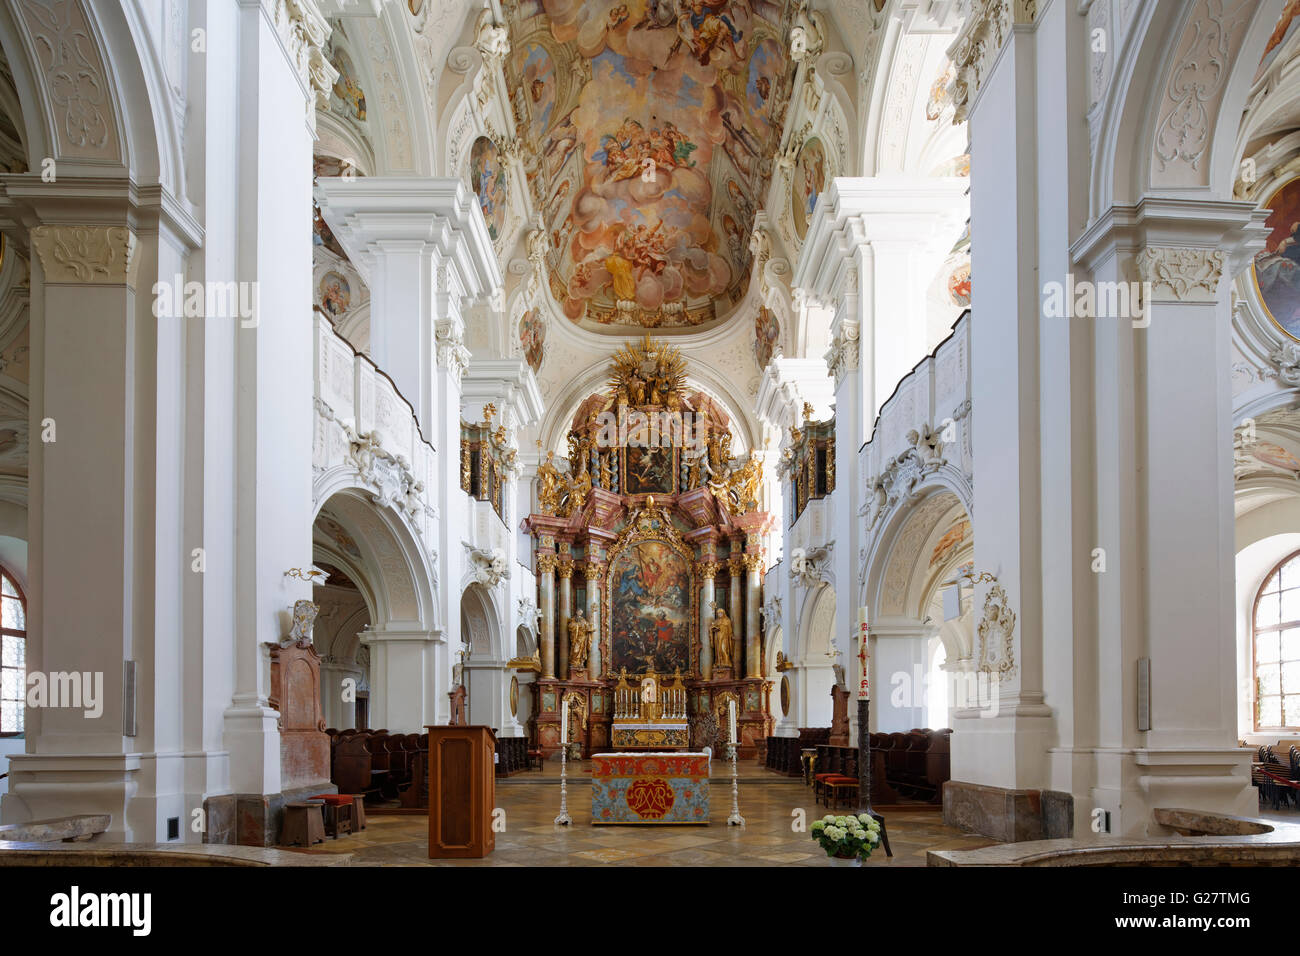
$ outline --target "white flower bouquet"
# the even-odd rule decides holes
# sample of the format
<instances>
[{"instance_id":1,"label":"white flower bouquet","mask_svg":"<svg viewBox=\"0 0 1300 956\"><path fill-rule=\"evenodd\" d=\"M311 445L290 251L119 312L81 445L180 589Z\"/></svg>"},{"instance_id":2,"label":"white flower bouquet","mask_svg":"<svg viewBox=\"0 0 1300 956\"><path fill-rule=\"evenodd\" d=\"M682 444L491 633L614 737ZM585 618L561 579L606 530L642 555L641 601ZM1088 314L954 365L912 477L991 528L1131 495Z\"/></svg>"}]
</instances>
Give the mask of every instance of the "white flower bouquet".
<instances>
[{"instance_id":1,"label":"white flower bouquet","mask_svg":"<svg viewBox=\"0 0 1300 956\"><path fill-rule=\"evenodd\" d=\"M880 824L868 814L839 816L830 814L812 823L810 830L812 836L826 852L828 856L843 859L859 858L865 860L879 843Z\"/></svg>"}]
</instances>

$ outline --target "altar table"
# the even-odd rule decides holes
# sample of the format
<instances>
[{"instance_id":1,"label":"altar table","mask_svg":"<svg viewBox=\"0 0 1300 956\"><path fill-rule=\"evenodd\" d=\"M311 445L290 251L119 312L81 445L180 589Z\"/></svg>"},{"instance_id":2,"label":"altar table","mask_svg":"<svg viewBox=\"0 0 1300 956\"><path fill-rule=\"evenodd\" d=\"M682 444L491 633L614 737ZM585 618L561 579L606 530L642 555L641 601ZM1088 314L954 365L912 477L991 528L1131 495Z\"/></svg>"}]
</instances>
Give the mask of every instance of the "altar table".
<instances>
[{"instance_id":1,"label":"altar table","mask_svg":"<svg viewBox=\"0 0 1300 956\"><path fill-rule=\"evenodd\" d=\"M592 824L707 824L709 819L709 755L704 753L641 753L598 753L592 757Z\"/></svg>"}]
</instances>

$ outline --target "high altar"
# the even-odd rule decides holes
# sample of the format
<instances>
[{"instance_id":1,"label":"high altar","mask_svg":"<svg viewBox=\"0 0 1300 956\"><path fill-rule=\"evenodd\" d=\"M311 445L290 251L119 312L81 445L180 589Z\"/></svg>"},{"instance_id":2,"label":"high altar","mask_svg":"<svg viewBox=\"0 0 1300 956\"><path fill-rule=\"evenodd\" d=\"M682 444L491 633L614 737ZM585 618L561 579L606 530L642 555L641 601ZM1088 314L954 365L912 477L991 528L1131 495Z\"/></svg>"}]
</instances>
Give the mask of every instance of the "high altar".
<instances>
[{"instance_id":1,"label":"high altar","mask_svg":"<svg viewBox=\"0 0 1300 956\"><path fill-rule=\"evenodd\" d=\"M728 414L703 392L687 392L685 364L677 348L647 338L642 344L623 347L614 357L606 391L589 396L577 409L568 437L568 472L559 471L551 451L539 468L539 512L528 516L523 527L533 536L541 618L540 674L536 689L536 737L543 754L559 752L563 702L569 703L568 737L585 756L606 751L715 749L726 743L729 703L735 702L740 757L752 757L773 727L760 626L762 543L772 517L758 509L760 458L733 459Z\"/></svg>"}]
</instances>

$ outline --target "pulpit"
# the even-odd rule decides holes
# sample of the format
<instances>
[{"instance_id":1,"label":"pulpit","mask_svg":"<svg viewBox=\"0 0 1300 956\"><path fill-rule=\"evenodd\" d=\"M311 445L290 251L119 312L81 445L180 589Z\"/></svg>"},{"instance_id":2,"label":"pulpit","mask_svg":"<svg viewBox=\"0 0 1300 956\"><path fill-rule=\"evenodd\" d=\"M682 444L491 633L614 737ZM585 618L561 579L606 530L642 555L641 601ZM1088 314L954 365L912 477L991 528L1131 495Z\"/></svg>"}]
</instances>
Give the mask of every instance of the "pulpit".
<instances>
[{"instance_id":1,"label":"pulpit","mask_svg":"<svg viewBox=\"0 0 1300 956\"><path fill-rule=\"evenodd\" d=\"M429 775L429 858L481 858L494 850L493 813L495 802L495 777L494 770L495 736L491 728L480 726L427 726Z\"/></svg>"}]
</instances>

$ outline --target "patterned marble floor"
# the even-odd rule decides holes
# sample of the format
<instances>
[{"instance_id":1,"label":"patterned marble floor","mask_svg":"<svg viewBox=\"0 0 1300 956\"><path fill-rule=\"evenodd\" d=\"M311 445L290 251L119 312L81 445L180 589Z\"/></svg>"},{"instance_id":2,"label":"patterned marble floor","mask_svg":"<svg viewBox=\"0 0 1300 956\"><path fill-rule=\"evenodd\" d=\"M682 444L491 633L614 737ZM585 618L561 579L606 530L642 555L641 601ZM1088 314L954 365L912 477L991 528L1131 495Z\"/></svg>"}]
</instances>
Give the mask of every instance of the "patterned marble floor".
<instances>
[{"instance_id":1,"label":"patterned marble floor","mask_svg":"<svg viewBox=\"0 0 1300 956\"><path fill-rule=\"evenodd\" d=\"M532 773L497 782L497 805L505 811L506 832L497 834L495 851L483 860L437 861L427 859L427 821L423 815L369 815L367 830L297 852L354 854L353 865L552 866L628 865L633 866L828 866L827 858L807 833L792 830L795 809L803 809L807 824L828 812L814 803L811 790L799 781L759 770L741 775L740 809L748 824L744 828L725 825L731 807L730 777L715 775L712 782L710 826L591 826L590 789L586 783L574 784L574 776L587 777L581 766L570 780L567 806L574 823L566 828L553 825L560 801L557 775ZM944 826L939 809L883 809L894 855L891 860L879 849L865 866L925 866L927 849L970 849L993 845L994 841Z\"/></svg>"}]
</instances>

